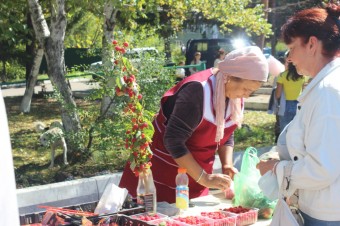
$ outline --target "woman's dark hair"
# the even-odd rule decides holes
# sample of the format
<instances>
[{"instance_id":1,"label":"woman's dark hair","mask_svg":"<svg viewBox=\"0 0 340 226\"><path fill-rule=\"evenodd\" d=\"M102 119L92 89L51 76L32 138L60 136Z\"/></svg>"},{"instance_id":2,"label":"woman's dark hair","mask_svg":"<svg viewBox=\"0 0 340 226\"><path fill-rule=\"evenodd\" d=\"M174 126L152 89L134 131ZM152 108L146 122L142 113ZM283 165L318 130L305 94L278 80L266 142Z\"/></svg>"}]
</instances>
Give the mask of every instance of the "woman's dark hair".
<instances>
[{"instance_id":1,"label":"woman's dark hair","mask_svg":"<svg viewBox=\"0 0 340 226\"><path fill-rule=\"evenodd\" d=\"M298 80L303 78L303 76L299 74L298 73L295 66L290 62L288 62L287 69L287 80L289 81L291 79L294 81L298 81ZM289 56L289 51L286 51L284 56L285 62Z\"/></svg>"},{"instance_id":2,"label":"woman's dark hair","mask_svg":"<svg viewBox=\"0 0 340 226\"><path fill-rule=\"evenodd\" d=\"M300 79L304 79L302 78L304 77L299 74L298 73L295 66L290 62L288 64L287 80L289 81L291 79L294 81L298 81Z\"/></svg>"},{"instance_id":3,"label":"woman's dark hair","mask_svg":"<svg viewBox=\"0 0 340 226\"><path fill-rule=\"evenodd\" d=\"M323 42L323 55L330 57L334 56L339 49L340 51L340 23L339 19L340 13L340 6L333 3L329 3L325 9L319 8L312 8L303 10L297 13L293 16L282 26L281 30L283 39L286 44L290 44L293 38L299 37L303 38L304 43L308 42L310 37L314 36Z\"/></svg>"}]
</instances>

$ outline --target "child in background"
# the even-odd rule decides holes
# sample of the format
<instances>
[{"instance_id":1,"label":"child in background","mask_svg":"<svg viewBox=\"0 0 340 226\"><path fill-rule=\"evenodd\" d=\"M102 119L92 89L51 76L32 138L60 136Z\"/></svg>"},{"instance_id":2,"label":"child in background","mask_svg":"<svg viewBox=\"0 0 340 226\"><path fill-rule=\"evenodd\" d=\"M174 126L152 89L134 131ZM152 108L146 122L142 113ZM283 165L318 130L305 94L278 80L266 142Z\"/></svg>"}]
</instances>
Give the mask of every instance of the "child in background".
<instances>
[{"instance_id":1,"label":"child in background","mask_svg":"<svg viewBox=\"0 0 340 226\"><path fill-rule=\"evenodd\" d=\"M201 54L200 52L196 52L194 55L194 59L195 60L191 61L191 65L201 64ZM198 72L197 68L193 67L189 69L190 73L190 74L194 74L194 73Z\"/></svg>"}]
</instances>

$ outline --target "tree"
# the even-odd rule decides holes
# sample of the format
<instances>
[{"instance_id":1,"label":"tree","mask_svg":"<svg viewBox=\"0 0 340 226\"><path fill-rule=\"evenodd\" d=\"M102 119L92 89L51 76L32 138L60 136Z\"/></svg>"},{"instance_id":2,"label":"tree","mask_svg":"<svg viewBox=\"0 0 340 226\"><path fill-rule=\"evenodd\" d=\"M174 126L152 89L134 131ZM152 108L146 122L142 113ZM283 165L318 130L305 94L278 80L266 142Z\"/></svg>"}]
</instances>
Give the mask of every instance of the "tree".
<instances>
[{"instance_id":1,"label":"tree","mask_svg":"<svg viewBox=\"0 0 340 226\"><path fill-rule=\"evenodd\" d=\"M20 107L20 111L24 113L29 113L30 109L31 101L36 83L38 78L39 69L44 55L44 51L43 47L41 43L37 43L34 32L31 33L34 33L27 37L26 46L26 53L30 60L27 61L26 70L26 87L24 95ZM72 29L72 27L76 26L79 21L85 16L85 12L81 10L72 10L75 12L69 14L71 19L67 27L68 29ZM31 15L27 12L27 22L28 28L32 27Z\"/></svg>"},{"instance_id":2,"label":"tree","mask_svg":"<svg viewBox=\"0 0 340 226\"><path fill-rule=\"evenodd\" d=\"M251 32L264 33L268 32L269 26L262 18L262 6L257 6L250 8L245 8L250 2L246 0L238 1L236 5L234 1L222 2L214 0L219 10L211 12L206 9L206 4L212 4L211 1L204 0L194 1L153 1L143 0L136 3L126 0L118 1L106 0L102 2L96 2L97 6L93 9L98 11L98 7L102 3L102 11L104 14L102 48L102 56L103 66L108 70L113 67L113 60L114 58L111 44L114 38L113 32L117 23L123 24L132 28L137 27L136 18L147 18L148 13L154 15L154 22L155 26L159 26L165 37L171 35L171 28L175 31L180 30L184 20L186 19L186 10L193 9L202 12L204 16L208 19L220 21L222 29L228 30L228 26L233 25L238 25ZM67 134L76 134L80 129L80 124L76 110L76 105L72 97L72 93L65 80L64 41L67 20L65 6L65 0L51 0L48 2L50 9L50 27L48 27L38 0L28 0L33 25L36 37L44 51L48 67L48 74L52 83L60 94L62 118ZM113 103L113 94L104 96L101 108L101 112L107 112L109 117ZM68 139L68 145L72 149L78 149L72 141ZM115 79L108 79L109 84L114 87L115 83ZM87 4L92 5L84 0L83 4ZM38 55L37 61L42 54ZM168 20L168 24L163 22Z\"/></svg>"},{"instance_id":3,"label":"tree","mask_svg":"<svg viewBox=\"0 0 340 226\"><path fill-rule=\"evenodd\" d=\"M103 35L102 47L103 49L102 54L103 66L108 68L113 66L113 53L110 47L113 40L113 31L118 21L122 24L129 25L133 29L136 25L136 19L141 18L146 18L151 15L153 16L152 22L158 29L161 35L165 40L165 51L170 59L170 52L169 37L177 31L181 30L183 22L187 19L189 11L201 12L203 16L209 20L214 20L219 22L222 30L226 31L230 30L230 26L238 26L244 28L247 33L263 34L267 35L271 33L270 26L264 18L263 5L260 4L250 7L251 0L233 0L229 1L209 0L187 0L172 1L156 0L157 1L142 0L132 4L129 0L116 1L106 0L103 9L104 14ZM112 108L113 99L109 96L105 96L102 101L101 112L107 112L107 117L111 115L112 110L106 111L108 109ZM211 10L207 5L214 5L215 10Z\"/></svg>"},{"instance_id":4,"label":"tree","mask_svg":"<svg viewBox=\"0 0 340 226\"><path fill-rule=\"evenodd\" d=\"M275 48L280 38L282 25L286 22L288 18L294 14L295 12L303 9L312 7L319 6L321 5L323 1L321 0L311 0L299 1L297 2L293 0L271 0L269 3L269 21L273 26L273 34L270 39L272 48L272 54L276 56L276 48Z\"/></svg>"},{"instance_id":5,"label":"tree","mask_svg":"<svg viewBox=\"0 0 340 226\"><path fill-rule=\"evenodd\" d=\"M73 151L75 156L80 149L70 137L73 135L78 133L80 129L80 123L76 109L76 104L73 98L71 90L66 81L65 76L64 47L64 40L67 21L65 9L65 0L49 0L51 17L50 27L49 28L43 14L41 6L37 0L28 0L29 9L31 14L33 26L35 31L36 38L43 48L44 50L48 68L48 76L56 90L62 96L59 100L61 103L61 115L64 128L66 132L69 136L66 136L68 148Z\"/></svg>"},{"instance_id":6,"label":"tree","mask_svg":"<svg viewBox=\"0 0 340 226\"><path fill-rule=\"evenodd\" d=\"M6 67L8 62L16 60L18 61L25 62L26 58L23 58L23 49L22 47L25 43L26 37L28 33L28 30L25 22L26 18L26 4L22 1L16 0L18 1L11 1L1 2L0 19L0 30L1 34L0 39L0 59L2 63L1 79L4 83L8 79Z\"/></svg>"}]
</instances>

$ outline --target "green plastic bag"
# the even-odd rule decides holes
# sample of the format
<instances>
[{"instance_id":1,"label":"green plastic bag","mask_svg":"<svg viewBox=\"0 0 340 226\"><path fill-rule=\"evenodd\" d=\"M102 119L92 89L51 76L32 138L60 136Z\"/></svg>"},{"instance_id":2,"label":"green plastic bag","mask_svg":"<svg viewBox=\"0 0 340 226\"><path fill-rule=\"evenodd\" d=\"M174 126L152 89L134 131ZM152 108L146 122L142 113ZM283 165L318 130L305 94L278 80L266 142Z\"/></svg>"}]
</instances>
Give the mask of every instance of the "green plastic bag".
<instances>
[{"instance_id":1,"label":"green plastic bag","mask_svg":"<svg viewBox=\"0 0 340 226\"><path fill-rule=\"evenodd\" d=\"M272 201L265 196L258 185L258 182L261 176L259 171L256 167L260 160L257 155L257 150L252 147L248 147L244 153L242 158L242 162L240 172L234 176L234 191L235 189L234 204L236 206L242 206L252 208L259 208L259 218L271 218L272 214L278 200Z\"/></svg>"}]
</instances>

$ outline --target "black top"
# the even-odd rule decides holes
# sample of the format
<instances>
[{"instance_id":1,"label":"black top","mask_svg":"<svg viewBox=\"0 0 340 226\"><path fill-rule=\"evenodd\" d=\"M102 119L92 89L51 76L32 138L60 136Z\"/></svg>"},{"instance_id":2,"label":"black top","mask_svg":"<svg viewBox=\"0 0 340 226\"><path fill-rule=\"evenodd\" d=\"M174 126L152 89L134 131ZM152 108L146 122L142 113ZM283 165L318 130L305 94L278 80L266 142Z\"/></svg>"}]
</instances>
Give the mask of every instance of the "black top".
<instances>
[{"instance_id":1,"label":"black top","mask_svg":"<svg viewBox=\"0 0 340 226\"><path fill-rule=\"evenodd\" d=\"M179 158L183 156L189 152L185 144L201 121L203 114L203 88L201 84L197 82L191 82L182 86L179 91L174 95L169 97L163 106L163 113L167 119L165 132L164 139L164 143L165 147L172 156L174 158ZM225 145L230 146L234 146L234 133L229 138Z\"/></svg>"}]
</instances>

